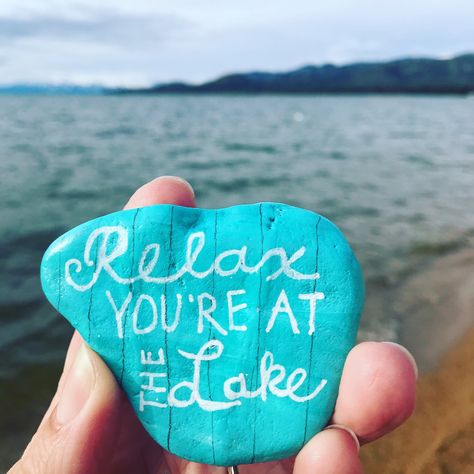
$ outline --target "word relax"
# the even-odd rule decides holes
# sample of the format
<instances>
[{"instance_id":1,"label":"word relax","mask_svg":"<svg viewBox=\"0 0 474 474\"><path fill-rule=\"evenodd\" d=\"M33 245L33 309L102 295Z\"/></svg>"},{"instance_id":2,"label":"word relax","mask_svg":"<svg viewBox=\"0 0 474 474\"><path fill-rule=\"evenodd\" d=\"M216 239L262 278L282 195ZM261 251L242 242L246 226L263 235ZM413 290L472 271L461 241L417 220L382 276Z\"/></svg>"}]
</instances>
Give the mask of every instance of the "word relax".
<instances>
[{"instance_id":1,"label":"word relax","mask_svg":"<svg viewBox=\"0 0 474 474\"><path fill-rule=\"evenodd\" d=\"M224 349L224 344L218 340L214 339L205 343L196 354L186 352L178 348L178 353L185 359L193 361L193 374L192 381L183 381L169 388L159 385L160 381L167 378L167 372L142 372L138 375L148 382L141 385L139 404L139 410L144 411L145 407L165 408L169 407L184 408L197 403L200 408L210 412L229 409L233 407L242 405L242 399L260 398L264 402L268 399L269 393L279 398L288 398L295 402L300 403L306 402L316 397L327 384L327 380L323 378L313 391L302 396L296 393L302 386L307 378L307 372L302 368L297 368L287 376L287 372L284 366L275 363L273 354L268 351L262 357L259 368L260 386L254 390L249 390L243 373L226 379L223 385L223 391L226 401L212 400L202 396L200 388L202 362L209 362L220 358ZM152 361L149 356L146 360L142 350L142 363L148 364L157 362ZM161 349L159 363L165 364L164 357ZM187 392L187 397L183 397L182 392ZM180 390L181 397L177 396ZM160 397L163 401L157 401Z\"/></svg>"},{"instance_id":2,"label":"word relax","mask_svg":"<svg viewBox=\"0 0 474 474\"><path fill-rule=\"evenodd\" d=\"M133 312L130 307L133 295L131 290L122 304L117 304L109 290L106 290L106 296L115 314L118 338L123 339L124 329L124 315L132 313L132 326L134 334L139 335L150 333L160 327L167 332L174 332L179 325L183 306L183 294L175 294L176 302L176 309L174 313L174 321L170 323L168 314L169 304L165 295L161 295L160 299L161 313L161 322L159 326L158 306L154 298L147 294L140 294L135 302ZM236 314L249 306L244 302L236 303L233 298L247 294L244 289L226 291L226 307L228 318L228 331L222 325L213 315L217 308L217 299L208 293L202 293L197 296L197 333L202 333L204 329L204 319L210 324L222 335L227 335L229 331L246 331L247 327L242 320L242 314ZM271 331L278 317L283 318L289 323L293 334L300 334L299 325L285 290L283 289L272 307L271 314L265 329L267 333ZM313 335L315 331L316 301L324 298L324 294L319 292L304 294L299 294L298 299L309 308L307 335ZM194 295L188 295L188 300L190 304L195 302ZM144 310L145 302L148 307L148 311ZM298 311L299 317L302 312ZM237 324L236 318L240 319Z\"/></svg>"},{"instance_id":3,"label":"word relax","mask_svg":"<svg viewBox=\"0 0 474 474\"><path fill-rule=\"evenodd\" d=\"M204 250L206 239L204 232L195 232L190 234L186 244L184 265L173 274L165 276L156 276L152 275L159 260L161 247L157 242L146 245L142 252L138 265L138 275L130 277L124 277L118 274L112 265L115 260L125 254L128 248L128 230L121 226L106 226L94 230L89 236L86 242L83 255L83 261L87 267L95 267L90 280L86 283L78 283L73 276L82 272L84 267L83 262L75 257L65 261L65 281L76 290L81 292L86 291L94 286L102 272L108 274L110 278L118 284L127 285L140 281L156 284L164 284L176 281L187 274L197 279L202 279L214 273L223 277L232 276L240 271L247 274L256 274L271 259L279 263L275 271L266 277L267 281L275 280L282 274L293 280L315 280L319 278L318 272L306 274L293 269L292 265L303 257L306 252L306 247L302 246L293 255L289 256L284 248L273 248L265 252L258 262L252 266L247 263L247 247L243 246L239 249L230 249L218 254L208 268L200 271L196 269L198 257L209 252Z\"/></svg>"}]
</instances>

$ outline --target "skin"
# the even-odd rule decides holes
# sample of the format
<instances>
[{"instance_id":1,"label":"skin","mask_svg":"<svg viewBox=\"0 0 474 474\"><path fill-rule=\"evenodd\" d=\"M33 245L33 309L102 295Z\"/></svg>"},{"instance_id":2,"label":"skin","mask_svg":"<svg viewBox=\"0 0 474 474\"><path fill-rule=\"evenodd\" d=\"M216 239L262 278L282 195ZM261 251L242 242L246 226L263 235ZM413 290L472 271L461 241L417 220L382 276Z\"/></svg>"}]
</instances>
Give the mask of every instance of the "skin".
<instances>
[{"instance_id":1,"label":"skin","mask_svg":"<svg viewBox=\"0 0 474 474\"><path fill-rule=\"evenodd\" d=\"M71 341L57 391L38 429L20 460L11 468L10 473L62 474L151 473L225 473L228 469L189 462L172 455L155 443L142 427L128 401L110 371L98 355L91 350L76 331ZM389 343L364 342L354 347L346 360L335 410L329 428L315 435L296 456L280 461L239 467L240 473L353 474L363 472L358 456L359 444L367 443L387 434L406 420L414 409L417 372L413 358L403 347ZM194 192L189 184L176 177L160 177L146 184L137 190L126 204L125 209L168 203L191 207L195 205Z\"/></svg>"}]
</instances>

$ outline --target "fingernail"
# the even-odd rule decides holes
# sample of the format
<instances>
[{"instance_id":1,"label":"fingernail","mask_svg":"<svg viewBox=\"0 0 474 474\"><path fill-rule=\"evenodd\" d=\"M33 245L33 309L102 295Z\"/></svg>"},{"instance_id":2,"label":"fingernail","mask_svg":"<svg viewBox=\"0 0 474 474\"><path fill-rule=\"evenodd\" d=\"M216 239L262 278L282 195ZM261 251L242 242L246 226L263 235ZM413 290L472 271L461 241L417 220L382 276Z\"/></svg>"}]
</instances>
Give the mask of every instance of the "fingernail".
<instances>
[{"instance_id":1,"label":"fingernail","mask_svg":"<svg viewBox=\"0 0 474 474\"><path fill-rule=\"evenodd\" d=\"M157 179L163 179L172 180L178 183L185 185L190 191L195 198L195 193L193 188L189 182L182 178L177 176L162 176Z\"/></svg>"},{"instance_id":2,"label":"fingernail","mask_svg":"<svg viewBox=\"0 0 474 474\"><path fill-rule=\"evenodd\" d=\"M65 425L74 419L80 412L88 400L95 382L95 371L87 349L83 343L79 349L75 359L66 376L58 404L55 411L56 422L60 425Z\"/></svg>"},{"instance_id":3,"label":"fingernail","mask_svg":"<svg viewBox=\"0 0 474 474\"><path fill-rule=\"evenodd\" d=\"M343 425L337 424L333 424L328 426L323 430L335 429L339 429L347 432L351 436L355 443L358 452L360 449L360 443L357 436L356 435L351 429Z\"/></svg>"},{"instance_id":4,"label":"fingernail","mask_svg":"<svg viewBox=\"0 0 474 474\"><path fill-rule=\"evenodd\" d=\"M415 374L417 380L418 378L418 369L416 361L414 357L408 349L407 349L403 346L397 343L389 341L384 341L385 345L386 344L392 345L396 347L407 356L413 367Z\"/></svg>"}]
</instances>

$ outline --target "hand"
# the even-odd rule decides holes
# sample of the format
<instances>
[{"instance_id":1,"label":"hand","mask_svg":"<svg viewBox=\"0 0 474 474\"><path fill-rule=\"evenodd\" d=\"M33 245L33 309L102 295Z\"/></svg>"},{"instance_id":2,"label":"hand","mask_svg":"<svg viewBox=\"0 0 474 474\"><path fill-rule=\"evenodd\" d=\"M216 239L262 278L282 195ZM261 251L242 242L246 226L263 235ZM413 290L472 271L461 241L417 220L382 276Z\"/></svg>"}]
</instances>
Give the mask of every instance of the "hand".
<instances>
[{"instance_id":1,"label":"hand","mask_svg":"<svg viewBox=\"0 0 474 474\"><path fill-rule=\"evenodd\" d=\"M57 391L37 431L20 460L12 468L10 473L62 474L151 473L169 472L174 473L225 473L227 469L191 463L171 455L154 442L141 425L111 372L98 355L93 352L76 332L71 341ZM277 462L240 466L240 473L318 473L351 474L361 472L361 464L358 456L359 444L372 441L388 433L408 418L414 409L416 377L416 364L408 352L396 344L367 342L358 345L349 353L342 376L338 398L330 427L314 436L295 457ZM138 189L125 207L126 209L166 203L188 206L195 206L194 194L189 184L177 178L161 177Z\"/></svg>"}]
</instances>

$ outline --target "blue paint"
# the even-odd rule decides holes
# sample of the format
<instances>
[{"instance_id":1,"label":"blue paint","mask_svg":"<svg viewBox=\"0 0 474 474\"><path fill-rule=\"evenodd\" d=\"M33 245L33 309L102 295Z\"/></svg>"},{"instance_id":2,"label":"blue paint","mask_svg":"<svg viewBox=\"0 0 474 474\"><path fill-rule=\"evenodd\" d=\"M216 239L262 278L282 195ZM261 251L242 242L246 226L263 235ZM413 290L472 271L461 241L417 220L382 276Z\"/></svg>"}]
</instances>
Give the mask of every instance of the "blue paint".
<instances>
[{"instance_id":1,"label":"blue paint","mask_svg":"<svg viewBox=\"0 0 474 474\"><path fill-rule=\"evenodd\" d=\"M355 341L364 294L360 268L344 236L331 222L315 213L281 204L263 203L216 210L205 210L162 205L113 213L78 226L57 239L45 253L41 269L42 287L51 304L71 322L93 349L101 355L122 385L143 425L158 443L176 455L198 462L221 465L230 465L279 459L296 453L311 437L325 426L333 410L345 358ZM211 340L216 342L205 351L197 379L197 353ZM179 304L181 308L179 324L172 328ZM304 370L308 378L297 387ZM217 307L209 313L204 312L213 303ZM157 364L145 363L150 356ZM311 313L311 298L316 311Z\"/></svg>"}]
</instances>

